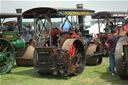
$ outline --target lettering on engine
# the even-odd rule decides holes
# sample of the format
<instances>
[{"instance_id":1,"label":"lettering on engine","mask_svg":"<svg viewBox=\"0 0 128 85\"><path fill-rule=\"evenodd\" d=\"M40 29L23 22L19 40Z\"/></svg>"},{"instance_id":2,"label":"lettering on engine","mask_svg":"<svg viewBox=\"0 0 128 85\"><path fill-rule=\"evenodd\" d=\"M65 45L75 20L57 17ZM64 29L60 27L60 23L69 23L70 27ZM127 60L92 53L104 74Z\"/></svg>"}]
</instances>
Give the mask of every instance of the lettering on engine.
<instances>
[{"instance_id":1,"label":"lettering on engine","mask_svg":"<svg viewBox=\"0 0 128 85\"><path fill-rule=\"evenodd\" d=\"M39 54L42 55L50 55L50 52L48 51L40 51Z\"/></svg>"}]
</instances>

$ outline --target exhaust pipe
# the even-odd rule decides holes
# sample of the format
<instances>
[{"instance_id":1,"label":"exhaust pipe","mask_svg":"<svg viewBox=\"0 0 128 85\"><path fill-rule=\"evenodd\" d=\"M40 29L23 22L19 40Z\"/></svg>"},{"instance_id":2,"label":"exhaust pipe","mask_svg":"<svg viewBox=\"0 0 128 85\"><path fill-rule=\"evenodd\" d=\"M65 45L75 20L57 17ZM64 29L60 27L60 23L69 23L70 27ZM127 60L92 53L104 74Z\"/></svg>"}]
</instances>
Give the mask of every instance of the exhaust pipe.
<instances>
[{"instance_id":1,"label":"exhaust pipe","mask_svg":"<svg viewBox=\"0 0 128 85\"><path fill-rule=\"evenodd\" d=\"M18 25L19 31L21 34L22 28L22 17L18 17L17 19L18 21ZM22 9L16 9L16 13L22 13Z\"/></svg>"},{"instance_id":2,"label":"exhaust pipe","mask_svg":"<svg viewBox=\"0 0 128 85\"><path fill-rule=\"evenodd\" d=\"M0 19L0 27L1 25L1 17Z\"/></svg>"},{"instance_id":3,"label":"exhaust pipe","mask_svg":"<svg viewBox=\"0 0 128 85\"><path fill-rule=\"evenodd\" d=\"M84 18L83 20L84 17L80 15L79 17L78 15L78 20L80 27L80 31L83 35L84 25ZM77 9L83 9L83 4L76 4Z\"/></svg>"}]
</instances>

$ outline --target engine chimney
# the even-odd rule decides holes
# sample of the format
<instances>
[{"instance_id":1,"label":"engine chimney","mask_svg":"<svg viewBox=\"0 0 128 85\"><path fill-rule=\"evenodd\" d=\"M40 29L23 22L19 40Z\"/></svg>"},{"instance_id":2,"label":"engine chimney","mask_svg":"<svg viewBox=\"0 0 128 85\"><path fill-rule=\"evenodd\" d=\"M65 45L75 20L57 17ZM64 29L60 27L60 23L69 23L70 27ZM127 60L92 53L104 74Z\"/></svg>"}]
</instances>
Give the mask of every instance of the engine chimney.
<instances>
[{"instance_id":1,"label":"engine chimney","mask_svg":"<svg viewBox=\"0 0 128 85\"><path fill-rule=\"evenodd\" d=\"M19 31L21 34L22 28L22 17L18 17L17 19L18 21L18 25ZM16 13L22 13L22 9L16 9Z\"/></svg>"},{"instance_id":2,"label":"engine chimney","mask_svg":"<svg viewBox=\"0 0 128 85\"><path fill-rule=\"evenodd\" d=\"M78 20L80 27L80 31L83 35L84 25L84 16L80 15L78 16ZM76 4L77 9L83 9L83 4Z\"/></svg>"}]
</instances>

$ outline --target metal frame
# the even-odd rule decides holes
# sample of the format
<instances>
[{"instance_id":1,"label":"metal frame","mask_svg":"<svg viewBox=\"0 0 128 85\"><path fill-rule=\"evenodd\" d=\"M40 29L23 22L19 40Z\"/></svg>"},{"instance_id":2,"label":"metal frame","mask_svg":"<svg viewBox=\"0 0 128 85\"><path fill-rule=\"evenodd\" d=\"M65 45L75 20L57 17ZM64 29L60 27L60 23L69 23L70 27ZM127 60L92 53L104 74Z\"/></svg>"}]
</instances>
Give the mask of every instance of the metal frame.
<instances>
[{"instance_id":1,"label":"metal frame","mask_svg":"<svg viewBox=\"0 0 128 85\"><path fill-rule=\"evenodd\" d=\"M68 16L71 15L69 16L80 15L92 15L94 12L94 10L84 9L75 9L69 8L71 9L63 8L55 8L45 7L41 7L39 8L35 8L28 10L23 13L23 18L27 19L32 18L34 18L34 28L38 29L37 28L37 26L36 28L38 18L40 18L48 20L49 25L50 27L49 31L50 41L50 47L52 45L51 42L52 38L51 37L51 32L52 24L50 18L58 18L62 17L60 18L66 17L66 18L63 24L64 24L67 19L69 22ZM36 36L35 39L37 39ZM63 28L63 25L62 26Z\"/></svg>"},{"instance_id":2,"label":"metal frame","mask_svg":"<svg viewBox=\"0 0 128 85\"><path fill-rule=\"evenodd\" d=\"M115 20L120 18L123 19L123 18L128 16L128 12L124 12L116 11L118 12L106 11L102 11L100 12L95 13L92 17L94 19L98 19L98 24L100 24L99 19L106 19L107 23L110 22L109 19L114 19L114 23L117 21ZM98 25L99 31L100 34L100 27L99 26L101 25ZM108 28L109 30L109 25Z\"/></svg>"}]
</instances>

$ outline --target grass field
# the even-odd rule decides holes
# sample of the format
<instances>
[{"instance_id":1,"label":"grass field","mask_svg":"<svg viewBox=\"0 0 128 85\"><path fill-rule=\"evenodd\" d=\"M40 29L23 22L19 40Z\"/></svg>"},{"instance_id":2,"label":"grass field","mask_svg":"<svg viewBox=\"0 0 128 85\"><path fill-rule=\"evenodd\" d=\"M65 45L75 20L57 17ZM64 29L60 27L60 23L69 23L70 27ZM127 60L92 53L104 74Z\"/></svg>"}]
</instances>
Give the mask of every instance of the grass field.
<instances>
[{"instance_id":1,"label":"grass field","mask_svg":"<svg viewBox=\"0 0 128 85\"><path fill-rule=\"evenodd\" d=\"M33 72L33 67L16 67L16 66L12 69L11 73L4 75L0 75L0 85L128 85L128 80L122 80L117 76L119 75L114 76L110 75L112 74L106 73L106 68L108 65L108 58L104 58L103 63L101 65L95 66L86 66L84 71L81 75L73 77L64 77L60 76L46 75L40 75L36 73Z\"/></svg>"}]
</instances>

